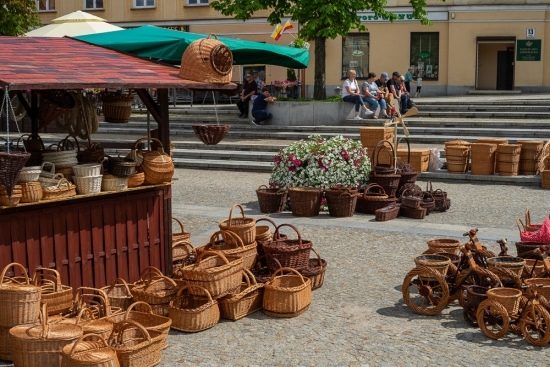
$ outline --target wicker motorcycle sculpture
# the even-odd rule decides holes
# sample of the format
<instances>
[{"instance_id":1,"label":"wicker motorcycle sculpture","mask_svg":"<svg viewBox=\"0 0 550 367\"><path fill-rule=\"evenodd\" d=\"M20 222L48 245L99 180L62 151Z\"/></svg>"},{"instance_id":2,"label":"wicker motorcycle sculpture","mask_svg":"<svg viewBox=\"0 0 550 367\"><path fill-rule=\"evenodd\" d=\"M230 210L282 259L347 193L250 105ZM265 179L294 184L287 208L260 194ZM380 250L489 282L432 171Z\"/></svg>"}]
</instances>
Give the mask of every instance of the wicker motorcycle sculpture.
<instances>
[{"instance_id":1,"label":"wicker motorcycle sculpture","mask_svg":"<svg viewBox=\"0 0 550 367\"><path fill-rule=\"evenodd\" d=\"M415 313L430 316L437 315L452 301L459 299L460 304L464 306L464 290L466 286L475 285L490 288L503 286L498 275L487 269L487 258L496 256L482 245L477 238L477 229L473 229L463 235L469 236L469 241L460 248L461 256L454 257L447 253L424 254L415 259L416 267L405 276L402 286L403 301Z\"/></svg>"}]
</instances>

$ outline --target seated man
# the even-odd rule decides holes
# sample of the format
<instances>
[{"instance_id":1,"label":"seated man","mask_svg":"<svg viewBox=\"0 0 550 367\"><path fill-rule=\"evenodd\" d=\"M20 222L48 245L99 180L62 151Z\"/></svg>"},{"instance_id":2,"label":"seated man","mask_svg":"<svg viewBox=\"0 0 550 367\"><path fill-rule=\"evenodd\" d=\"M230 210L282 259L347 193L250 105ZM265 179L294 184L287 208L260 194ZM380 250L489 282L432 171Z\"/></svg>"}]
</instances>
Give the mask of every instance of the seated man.
<instances>
[{"instance_id":1,"label":"seated man","mask_svg":"<svg viewBox=\"0 0 550 367\"><path fill-rule=\"evenodd\" d=\"M250 101L252 96L256 94L257 85L253 78L252 74L248 73L247 72L244 82L240 95L240 99L237 103L240 113L239 118L248 118L249 101Z\"/></svg>"},{"instance_id":2,"label":"seated man","mask_svg":"<svg viewBox=\"0 0 550 367\"><path fill-rule=\"evenodd\" d=\"M392 72L392 78L388 81L387 85L390 92L393 96L400 104L400 113L403 114L408 110L409 103L409 99L408 94L403 86L402 88L401 76L399 72Z\"/></svg>"},{"instance_id":3,"label":"seated man","mask_svg":"<svg viewBox=\"0 0 550 367\"><path fill-rule=\"evenodd\" d=\"M391 112L391 103L393 99L393 94L391 94L387 86L388 78L388 73L386 72L382 72L379 79L375 80L376 85L379 87L381 97L385 100L386 104L386 113L387 115L391 115L390 110Z\"/></svg>"},{"instance_id":4,"label":"seated man","mask_svg":"<svg viewBox=\"0 0 550 367\"><path fill-rule=\"evenodd\" d=\"M250 122L254 125L261 125L263 121L271 120L272 114L267 111L267 103L273 103L277 98L270 96L269 87L263 87L261 93L254 99L252 108L252 112L253 120Z\"/></svg>"}]
</instances>

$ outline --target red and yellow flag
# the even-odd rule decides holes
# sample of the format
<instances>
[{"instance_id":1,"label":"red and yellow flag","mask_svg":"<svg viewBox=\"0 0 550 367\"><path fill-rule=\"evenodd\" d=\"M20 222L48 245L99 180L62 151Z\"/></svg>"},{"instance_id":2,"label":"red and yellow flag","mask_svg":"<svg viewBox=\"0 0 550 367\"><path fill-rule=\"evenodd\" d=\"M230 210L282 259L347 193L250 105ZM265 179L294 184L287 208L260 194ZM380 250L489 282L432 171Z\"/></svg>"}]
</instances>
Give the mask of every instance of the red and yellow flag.
<instances>
[{"instance_id":1,"label":"red and yellow flag","mask_svg":"<svg viewBox=\"0 0 550 367\"><path fill-rule=\"evenodd\" d=\"M272 38L277 41L278 40L279 40L283 33L288 30L293 28L293 26L289 19L284 25L278 24L276 25L274 30L271 35L271 39Z\"/></svg>"}]
</instances>

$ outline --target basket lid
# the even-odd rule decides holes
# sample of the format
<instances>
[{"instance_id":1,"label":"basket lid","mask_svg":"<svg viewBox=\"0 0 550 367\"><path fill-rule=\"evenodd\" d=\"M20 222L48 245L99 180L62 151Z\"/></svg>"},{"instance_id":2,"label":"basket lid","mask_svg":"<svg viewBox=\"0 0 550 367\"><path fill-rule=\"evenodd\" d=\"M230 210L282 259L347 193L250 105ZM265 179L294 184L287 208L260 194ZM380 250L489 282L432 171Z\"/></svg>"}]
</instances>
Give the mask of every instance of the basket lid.
<instances>
[{"instance_id":1,"label":"basket lid","mask_svg":"<svg viewBox=\"0 0 550 367\"><path fill-rule=\"evenodd\" d=\"M24 325L14 327L10 329L10 335L18 339L27 340L35 340L39 339L52 340L72 340L83 335L83 331L80 326L63 323L55 324L48 324L45 328L41 325L26 326Z\"/></svg>"}]
</instances>

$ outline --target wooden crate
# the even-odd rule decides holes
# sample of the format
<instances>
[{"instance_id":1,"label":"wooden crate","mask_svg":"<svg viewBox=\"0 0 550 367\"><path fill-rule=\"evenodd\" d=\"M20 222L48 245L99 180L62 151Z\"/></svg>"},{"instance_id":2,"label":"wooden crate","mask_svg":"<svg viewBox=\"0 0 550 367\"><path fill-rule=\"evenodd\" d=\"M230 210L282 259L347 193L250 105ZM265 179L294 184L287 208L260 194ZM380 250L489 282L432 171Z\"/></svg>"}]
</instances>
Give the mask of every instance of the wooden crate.
<instances>
[{"instance_id":1,"label":"wooden crate","mask_svg":"<svg viewBox=\"0 0 550 367\"><path fill-rule=\"evenodd\" d=\"M378 144L378 142L384 140L392 142L395 136L395 131L393 127L360 127L360 137L362 144L370 150Z\"/></svg>"},{"instance_id":2,"label":"wooden crate","mask_svg":"<svg viewBox=\"0 0 550 367\"><path fill-rule=\"evenodd\" d=\"M410 164L412 168L416 171L420 172L424 172L428 170L430 158L430 150L427 148L411 148L410 160ZM379 164L391 164L390 149L386 148L385 150L381 150L378 160ZM407 162L408 156L408 150L403 148L404 149L398 149L397 156L399 161L403 162Z\"/></svg>"},{"instance_id":3,"label":"wooden crate","mask_svg":"<svg viewBox=\"0 0 550 367\"><path fill-rule=\"evenodd\" d=\"M550 170L545 170L540 173L541 177L541 187L545 189L550 189Z\"/></svg>"}]
</instances>

